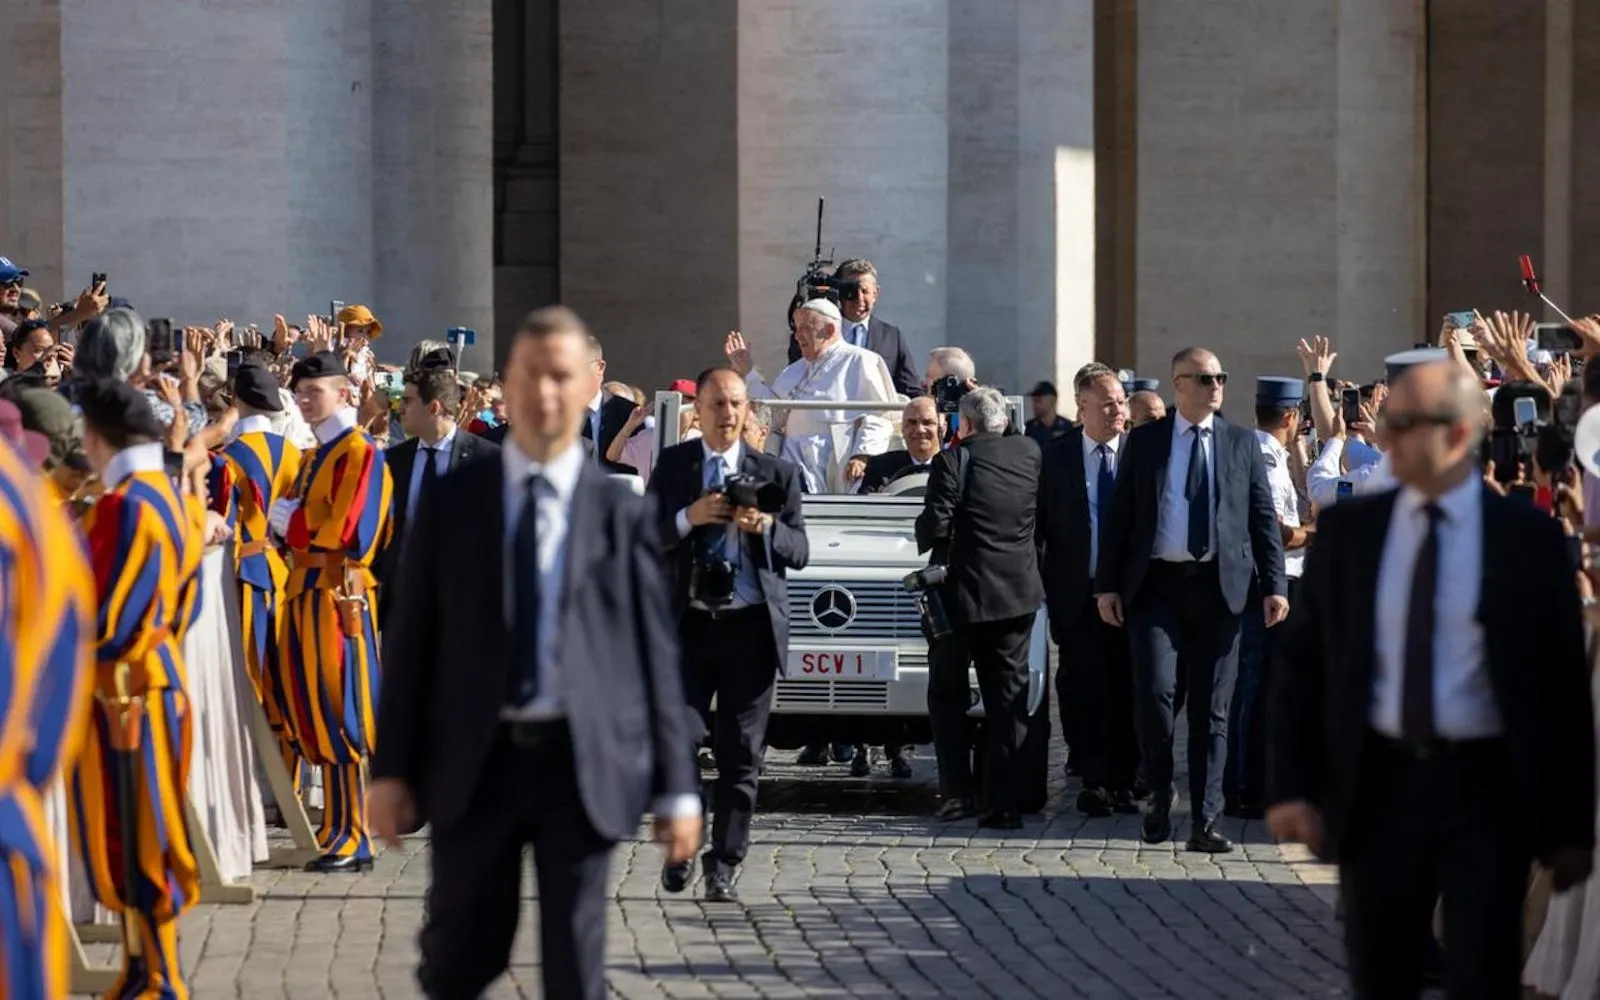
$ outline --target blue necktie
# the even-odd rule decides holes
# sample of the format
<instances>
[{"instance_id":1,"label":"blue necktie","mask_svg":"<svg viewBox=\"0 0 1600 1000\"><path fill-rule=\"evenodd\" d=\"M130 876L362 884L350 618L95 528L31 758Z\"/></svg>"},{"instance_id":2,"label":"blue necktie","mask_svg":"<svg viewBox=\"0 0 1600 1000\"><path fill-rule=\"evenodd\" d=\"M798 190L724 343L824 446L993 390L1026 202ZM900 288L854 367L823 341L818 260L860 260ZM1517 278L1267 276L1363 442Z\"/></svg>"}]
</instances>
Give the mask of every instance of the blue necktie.
<instances>
[{"instance_id":1,"label":"blue necktie","mask_svg":"<svg viewBox=\"0 0 1600 1000\"><path fill-rule=\"evenodd\" d=\"M710 525L712 532L707 539L707 544L710 554L718 558L728 559L727 532L726 525ZM725 488L726 470L724 462L720 457L714 457L711 461L706 491L708 493L720 492Z\"/></svg>"},{"instance_id":2,"label":"blue necktie","mask_svg":"<svg viewBox=\"0 0 1600 1000\"><path fill-rule=\"evenodd\" d=\"M526 705L537 696L539 689L539 671L540 573L537 528L537 500L542 477L532 474L526 481L523 502L516 524L513 543L514 573L514 611L513 634L515 667L511 675L508 703L514 707Z\"/></svg>"},{"instance_id":3,"label":"blue necktie","mask_svg":"<svg viewBox=\"0 0 1600 1000\"><path fill-rule=\"evenodd\" d=\"M1188 551L1195 560L1200 560L1209 552L1210 538L1210 477L1204 449L1202 428L1195 426L1190 429L1193 438L1185 483L1184 494L1188 504Z\"/></svg>"},{"instance_id":4,"label":"blue necktie","mask_svg":"<svg viewBox=\"0 0 1600 1000\"><path fill-rule=\"evenodd\" d=\"M1096 449L1099 454L1099 461L1095 505L1098 523L1103 524L1108 506L1115 487L1115 481L1110 462L1110 448L1105 444L1100 444Z\"/></svg>"}]
</instances>

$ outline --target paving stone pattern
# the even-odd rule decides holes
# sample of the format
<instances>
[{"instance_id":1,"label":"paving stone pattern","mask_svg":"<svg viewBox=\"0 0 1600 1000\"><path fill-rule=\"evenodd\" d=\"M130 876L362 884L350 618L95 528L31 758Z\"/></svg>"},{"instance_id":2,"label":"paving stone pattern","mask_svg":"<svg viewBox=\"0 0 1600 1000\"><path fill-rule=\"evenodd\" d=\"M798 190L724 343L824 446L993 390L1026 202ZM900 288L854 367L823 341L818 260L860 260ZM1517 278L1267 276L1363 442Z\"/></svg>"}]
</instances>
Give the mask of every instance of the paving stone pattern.
<instances>
[{"instance_id":1,"label":"paving stone pattern","mask_svg":"<svg viewBox=\"0 0 1600 1000\"><path fill-rule=\"evenodd\" d=\"M740 906L701 904L697 885L676 898L659 891L659 849L643 841L621 845L615 855L608 937L610 995L619 998L951 997L1055 1000L1073 996L1206 998L1343 996L1347 993L1329 869L1271 843L1259 822L1225 821L1224 831L1240 848L1223 857L1186 853L1180 841L1151 848L1138 841L1138 816L1088 820L1071 807L1078 788L1058 771L1047 812L1013 834L978 830L973 821L942 825L928 818L937 804L931 752L914 759L915 777L895 782L879 764L871 778L851 779L846 765L799 769L788 752L771 751L752 852L739 877ZM257 902L246 906L199 905L184 919L182 957L197 998L410 998L420 996L413 977L428 869L424 839L414 838L403 852L385 853L365 878L260 870ZM530 873L512 970L488 992L491 998L540 997L535 890ZM1177 837L1187 835L1186 802L1179 801ZM110 960L107 946L89 946L92 959Z\"/></svg>"}]
</instances>

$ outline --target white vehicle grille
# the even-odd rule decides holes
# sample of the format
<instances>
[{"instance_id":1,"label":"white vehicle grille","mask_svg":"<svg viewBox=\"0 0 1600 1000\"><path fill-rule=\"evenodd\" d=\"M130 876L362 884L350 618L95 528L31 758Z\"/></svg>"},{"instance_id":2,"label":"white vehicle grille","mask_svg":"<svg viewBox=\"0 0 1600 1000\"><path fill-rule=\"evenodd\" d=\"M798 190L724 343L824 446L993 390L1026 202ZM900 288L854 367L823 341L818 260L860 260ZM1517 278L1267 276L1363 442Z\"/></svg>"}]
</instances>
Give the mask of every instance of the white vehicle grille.
<instances>
[{"instance_id":1,"label":"white vehicle grille","mask_svg":"<svg viewBox=\"0 0 1600 1000\"><path fill-rule=\"evenodd\" d=\"M789 588L789 620L791 637L836 637L842 639L877 639L922 640L919 614L914 594L904 590L897 581L883 581L832 583L821 581L791 581ZM819 627L812 615L812 602L823 587L838 587L848 591L855 599L856 612L854 620L842 630L830 631Z\"/></svg>"},{"instance_id":2,"label":"white vehicle grille","mask_svg":"<svg viewBox=\"0 0 1600 1000\"><path fill-rule=\"evenodd\" d=\"M837 709L856 712L888 709L890 682L862 680L780 680L776 683L773 711L794 713L817 712ZM898 670L916 669L926 670L928 665L925 651L901 651L898 661Z\"/></svg>"}]
</instances>

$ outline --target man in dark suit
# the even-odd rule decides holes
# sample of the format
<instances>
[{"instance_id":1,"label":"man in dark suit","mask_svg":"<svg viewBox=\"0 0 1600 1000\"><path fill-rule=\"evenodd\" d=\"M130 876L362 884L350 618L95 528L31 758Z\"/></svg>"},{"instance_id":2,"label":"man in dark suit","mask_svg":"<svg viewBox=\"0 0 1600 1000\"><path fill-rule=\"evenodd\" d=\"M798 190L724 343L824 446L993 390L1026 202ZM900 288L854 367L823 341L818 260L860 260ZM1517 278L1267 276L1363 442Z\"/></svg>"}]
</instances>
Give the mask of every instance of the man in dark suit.
<instances>
[{"instance_id":1,"label":"man in dark suit","mask_svg":"<svg viewBox=\"0 0 1600 1000\"><path fill-rule=\"evenodd\" d=\"M834 278L855 280L857 292L852 298L840 297L839 304L843 320L839 334L845 342L873 351L883 357L890 371L895 390L909 398L915 398L924 394L922 383L903 335L898 327L883 321L872 313L880 291L876 269L868 259L860 258L843 261L836 269ZM791 365L802 357L799 346L792 332L788 350L788 360Z\"/></svg>"},{"instance_id":2,"label":"man in dark suit","mask_svg":"<svg viewBox=\"0 0 1600 1000\"><path fill-rule=\"evenodd\" d=\"M1258 580L1266 627L1281 623L1288 610L1282 542L1260 449L1252 428L1231 425L1219 417L1227 376L1211 351L1189 347L1172 360L1177 412L1131 431L1119 464L1112 501L1101 527L1095 587L1099 613L1108 624L1129 629L1137 723L1145 775L1154 792L1141 831L1146 843L1160 843L1172 835L1174 702L1180 658L1186 672L1189 786L1193 813L1188 849L1213 853L1231 852L1232 844L1214 827L1221 810L1229 715L1237 668L1240 618L1253 576Z\"/></svg>"},{"instance_id":3,"label":"man in dark suit","mask_svg":"<svg viewBox=\"0 0 1600 1000\"><path fill-rule=\"evenodd\" d=\"M1024 436L1004 434L1009 418L1004 396L996 389L981 386L962 397L959 417L964 436L957 447L940 453L934 460L924 506L914 526L919 551L932 551L931 562L949 567L941 592L954 633L930 647L929 709L944 801L939 817L952 820L975 812L967 731L969 702L968 663L974 664L984 705L989 755L989 808L980 825L1003 829L1021 829L1018 751L1027 735L1028 654L1034 618L1044 596L1037 566L1034 533L1040 459L1038 446Z\"/></svg>"},{"instance_id":4,"label":"man in dark suit","mask_svg":"<svg viewBox=\"0 0 1600 1000\"><path fill-rule=\"evenodd\" d=\"M694 405L703 437L662 450L648 486L658 501L661 536L674 579L672 607L679 617L686 698L709 731L718 774L712 796L712 836L704 859L706 900L713 902L735 902L734 874L747 853L761 756L776 677L786 669L788 646L786 570L804 568L810 555L802 515L799 469L791 463L748 449L740 437L750 407L744 380L731 368L715 367L699 376ZM773 513L732 503L723 485L737 473L771 484L780 508ZM680 859L665 866L661 879L667 891L682 892L692 878L692 859ZM686 763L694 762L697 739L686 738L676 750ZM710 719L712 697L717 699L716 719Z\"/></svg>"},{"instance_id":5,"label":"man in dark suit","mask_svg":"<svg viewBox=\"0 0 1600 1000\"><path fill-rule=\"evenodd\" d=\"M403 554L396 610L385 636L385 672L369 801L372 827L390 845L424 819L432 825L431 872L418 980L428 998L476 998L508 965L519 913L523 847L532 844L541 900L540 934L545 997L598 999L604 996L605 887L612 845L632 836L647 807L672 861L694 856L701 832L675 632L653 506L588 461L577 432L589 390L584 327L571 311L553 306L529 315L509 349L506 392L514 429L502 452L461 465L423 493Z\"/></svg>"},{"instance_id":6,"label":"man in dark suit","mask_svg":"<svg viewBox=\"0 0 1600 1000\"><path fill-rule=\"evenodd\" d=\"M1322 512L1273 677L1267 822L1275 837L1304 843L1324 859L1338 863L1353 993L1363 997L1417 997L1422 985L1424 953L1436 900L1443 900L1446 987L1451 997L1519 997L1523 910L1530 858L1548 868L1558 891L1590 875L1595 841L1595 738L1580 604L1562 531L1548 515L1502 496L1482 481L1474 459L1486 424L1486 401L1475 375L1447 360L1411 367L1392 382L1379 427L1400 489L1346 500Z\"/></svg>"},{"instance_id":7,"label":"man in dark suit","mask_svg":"<svg viewBox=\"0 0 1600 1000\"><path fill-rule=\"evenodd\" d=\"M1138 813L1138 807L1132 795L1138 762L1128 638L1126 632L1106 623L1099 616L1093 580L1099 554L1099 532L1114 492L1127 421L1127 401L1115 370L1094 362L1077 372L1074 385L1079 423L1043 450L1035 533L1053 637L1061 652L1056 686L1061 722L1084 785L1075 804L1086 816L1107 817L1113 812Z\"/></svg>"},{"instance_id":8,"label":"man in dark suit","mask_svg":"<svg viewBox=\"0 0 1600 1000\"><path fill-rule=\"evenodd\" d=\"M609 461L605 457L613 440L627 423L637 404L633 399L621 397L604 390L606 366L601 342L591 335L588 339L588 346L593 393L587 403L584 418L580 426L581 435L594 445L594 453L600 465L609 472L636 474L638 470L626 465Z\"/></svg>"},{"instance_id":9,"label":"man in dark suit","mask_svg":"<svg viewBox=\"0 0 1600 1000\"><path fill-rule=\"evenodd\" d=\"M901 435L906 447L871 456L865 456L865 470L857 492L864 494L876 493L909 470L928 467L939 450L941 425L931 397L924 396L910 401L902 411Z\"/></svg>"},{"instance_id":10,"label":"man in dark suit","mask_svg":"<svg viewBox=\"0 0 1600 1000\"><path fill-rule=\"evenodd\" d=\"M426 365L405 375L400 417L407 439L386 452L385 461L392 473L394 509L391 516L394 527L389 542L373 567L381 588L379 604L380 628L385 624L394 601L393 584L398 573L402 544L422 496L444 474L481 456L497 454L500 447L476 435L460 433L453 415L459 405L460 391L454 369Z\"/></svg>"}]
</instances>

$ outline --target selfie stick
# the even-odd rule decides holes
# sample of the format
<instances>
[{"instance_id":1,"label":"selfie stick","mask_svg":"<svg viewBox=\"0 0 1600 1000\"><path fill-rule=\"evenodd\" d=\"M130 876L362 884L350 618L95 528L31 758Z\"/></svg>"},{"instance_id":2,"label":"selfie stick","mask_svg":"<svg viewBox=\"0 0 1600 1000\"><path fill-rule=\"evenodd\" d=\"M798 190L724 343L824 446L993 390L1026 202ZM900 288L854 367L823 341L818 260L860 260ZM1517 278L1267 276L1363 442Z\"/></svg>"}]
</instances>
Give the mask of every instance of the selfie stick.
<instances>
[{"instance_id":1,"label":"selfie stick","mask_svg":"<svg viewBox=\"0 0 1600 1000\"><path fill-rule=\"evenodd\" d=\"M1574 322L1571 318L1542 292L1537 274L1534 268L1530 255L1525 254L1518 257L1522 273L1522 281L1525 288L1529 293L1536 295L1551 309L1570 325Z\"/></svg>"}]
</instances>

